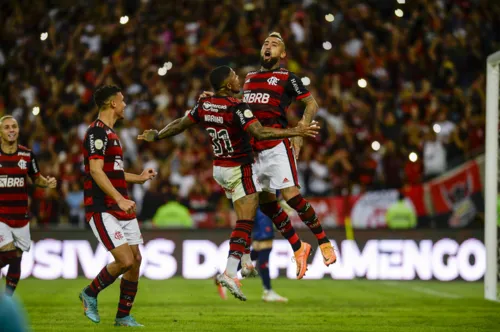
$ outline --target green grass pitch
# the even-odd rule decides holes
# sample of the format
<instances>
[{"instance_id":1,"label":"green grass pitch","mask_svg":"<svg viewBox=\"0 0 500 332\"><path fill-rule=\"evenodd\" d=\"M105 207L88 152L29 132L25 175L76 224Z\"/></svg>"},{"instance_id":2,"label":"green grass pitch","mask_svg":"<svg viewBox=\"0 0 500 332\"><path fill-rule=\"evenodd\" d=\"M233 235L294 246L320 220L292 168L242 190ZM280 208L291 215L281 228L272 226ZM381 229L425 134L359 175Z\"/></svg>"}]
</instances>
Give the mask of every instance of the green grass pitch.
<instances>
[{"instance_id":1,"label":"green grass pitch","mask_svg":"<svg viewBox=\"0 0 500 332\"><path fill-rule=\"evenodd\" d=\"M132 313L137 320L146 326L142 331L370 331L500 331L500 304L483 300L483 283L447 282L404 282L355 280L351 281L327 280L295 280L281 279L273 280L274 289L280 294L289 298L289 304L263 303L260 298L262 291L259 279L243 280L243 289L248 298L247 302L241 302L228 295L226 302L219 298L212 280L188 280L175 278L163 281L141 280ZM113 325L118 300L119 282L115 283L99 295L100 324L92 324L84 315L78 296L79 291L89 282L85 279L44 281L27 278L19 283L17 295L24 304L34 331L99 331L114 330Z\"/></svg>"}]
</instances>

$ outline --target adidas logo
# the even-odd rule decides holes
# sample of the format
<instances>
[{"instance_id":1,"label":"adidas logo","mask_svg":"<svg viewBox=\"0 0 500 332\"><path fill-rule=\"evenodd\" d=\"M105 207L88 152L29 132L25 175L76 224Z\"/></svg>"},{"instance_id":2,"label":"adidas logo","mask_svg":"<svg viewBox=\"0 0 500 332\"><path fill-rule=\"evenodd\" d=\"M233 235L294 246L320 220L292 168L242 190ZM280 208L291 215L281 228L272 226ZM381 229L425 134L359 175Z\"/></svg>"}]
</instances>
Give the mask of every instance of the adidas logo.
<instances>
[{"instance_id":1,"label":"adidas logo","mask_svg":"<svg viewBox=\"0 0 500 332\"><path fill-rule=\"evenodd\" d=\"M287 178L284 178L283 183L287 183L290 182Z\"/></svg>"}]
</instances>

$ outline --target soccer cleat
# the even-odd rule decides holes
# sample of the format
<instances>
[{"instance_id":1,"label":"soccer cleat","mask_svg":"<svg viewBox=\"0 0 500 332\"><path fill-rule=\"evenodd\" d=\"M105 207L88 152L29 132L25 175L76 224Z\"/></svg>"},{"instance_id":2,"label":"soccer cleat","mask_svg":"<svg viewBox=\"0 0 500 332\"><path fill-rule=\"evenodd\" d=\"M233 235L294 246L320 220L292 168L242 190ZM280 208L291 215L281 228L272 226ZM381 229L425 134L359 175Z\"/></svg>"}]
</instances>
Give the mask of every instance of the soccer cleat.
<instances>
[{"instance_id":1,"label":"soccer cleat","mask_svg":"<svg viewBox=\"0 0 500 332\"><path fill-rule=\"evenodd\" d=\"M222 300L226 300L227 298L226 293L226 289L217 281L217 277L215 276L214 275L214 280L215 284L217 287L218 293L220 297Z\"/></svg>"},{"instance_id":2,"label":"soccer cleat","mask_svg":"<svg viewBox=\"0 0 500 332\"><path fill-rule=\"evenodd\" d=\"M84 315L88 318L93 322L95 323L99 323L100 322L100 318L97 307L97 298L92 297L86 294L85 291L85 287L80 294L79 297L80 301L81 300L84 311Z\"/></svg>"},{"instance_id":3,"label":"soccer cleat","mask_svg":"<svg viewBox=\"0 0 500 332\"><path fill-rule=\"evenodd\" d=\"M337 258L332 245L329 241L326 243L320 245L320 249L322 253L324 262L325 265L328 266L335 263L337 259Z\"/></svg>"},{"instance_id":4,"label":"soccer cleat","mask_svg":"<svg viewBox=\"0 0 500 332\"><path fill-rule=\"evenodd\" d=\"M288 301L288 299L284 297L281 296L274 291L272 290L264 290L263 294L262 299L264 302L276 302L287 303Z\"/></svg>"},{"instance_id":5,"label":"soccer cleat","mask_svg":"<svg viewBox=\"0 0 500 332\"><path fill-rule=\"evenodd\" d=\"M240 290L241 285L240 281L236 278L233 279L229 277L226 273L221 273L223 274L218 274L216 278L218 283L227 288L231 293L235 297L241 300L242 301L246 301L246 296L242 293L241 288Z\"/></svg>"},{"instance_id":6,"label":"soccer cleat","mask_svg":"<svg viewBox=\"0 0 500 332\"><path fill-rule=\"evenodd\" d=\"M243 278L256 277L259 275L257 270L254 266L250 264L251 265L242 265L241 274Z\"/></svg>"},{"instance_id":7,"label":"soccer cleat","mask_svg":"<svg viewBox=\"0 0 500 332\"><path fill-rule=\"evenodd\" d=\"M114 326L118 326L135 327L144 327L144 325L140 324L130 315L129 315L121 318L117 318L116 317Z\"/></svg>"},{"instance_id":8,"label":"soccer cleat","mask_svg":"<svg viewBox=\"0 0 500 332\"><path fill-rule=\"evenodd\" d=\"M307 259L310 254L311 250L311 245L307 243L302 241L301 246L298 250L294 252L294 260L296 263L297 269L296 276L297 274L297 279L302 279L305 274L307 270Z\"/></svg>"}]
</instances>

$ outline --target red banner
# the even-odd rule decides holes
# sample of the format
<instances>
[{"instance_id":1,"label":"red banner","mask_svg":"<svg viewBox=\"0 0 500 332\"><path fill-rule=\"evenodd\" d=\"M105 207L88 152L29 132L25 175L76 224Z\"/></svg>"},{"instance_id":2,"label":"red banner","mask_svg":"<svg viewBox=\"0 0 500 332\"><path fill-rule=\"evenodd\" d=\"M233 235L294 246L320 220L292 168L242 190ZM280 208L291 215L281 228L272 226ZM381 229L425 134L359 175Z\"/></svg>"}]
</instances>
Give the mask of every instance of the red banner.
<instances>
[{"instance_id":1,"label":"red banner","mask_svg":"<svg viewBox=\"0 0 500 332\"><path fill-rule=\"evenodd\" d=\"M475 161L469 161L457 171L443 179L439 179L435 180L430 183L430 191L435 213L438 216L445 216L448 221L449 226L456 227L463 227L470 223L475 217L478 211L482 211L483 202L482 197L482 187L480 179L479 167Z\"/></svg>"}]
</instances>

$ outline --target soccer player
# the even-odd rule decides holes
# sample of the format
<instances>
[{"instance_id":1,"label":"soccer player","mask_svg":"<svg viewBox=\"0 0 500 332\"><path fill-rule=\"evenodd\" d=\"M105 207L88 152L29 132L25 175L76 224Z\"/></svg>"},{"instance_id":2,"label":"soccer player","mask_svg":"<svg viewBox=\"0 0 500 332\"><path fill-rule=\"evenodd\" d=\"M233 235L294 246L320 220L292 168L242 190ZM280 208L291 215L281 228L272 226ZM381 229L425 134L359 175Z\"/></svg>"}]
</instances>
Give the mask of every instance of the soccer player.
<instances>
[{"instance_id":1,"label":"soccer player","mask_svg":"<svg viewBox=\"0 0 500 332\"><path fill-rule=\"evenodd\" d=\"M208 77L215 92L213 96L200 99L197 105L186 115L173 121L159 132L155 130L147 130L137 138L151 142L176 135L197 123L201 124L209 134L212 140L214 160L213 165L213 177L224 189L228 198L232 199L238 220L230 238L230 249L225 272L217 276L217 281L229 290L237 298L245 302L246 298L241 290L239 281L236 276L238 265L242 260L243 269L242 274L252 274L251 262L248 249L256 211L258 204L258 194L260 187L253 167L254 157L250 141L249 133L258 140L299 136L316 136L318 128L315 124L310 125L300 125L294 128L286 129L264 128L254 116L248 105L233 97L240 89L239 77L229 66L221 66L213 70Z\"/></svg>"},{"instance_id":2,"label":"soccer player","mask_svg":"<svg viewBox=\"0 0 500 332\"><path fill-rule=\"evenodd\" d=\"M315 235L322 253L325 265L328 266L336 261L336 256L332 246L323 229L312 206L300 194L297 174L296 157L297 159L304 140L300 137L295 137L292 141L285 139L254 141L253 148L257 152L256 161L256 168L262 188L260 196L260 205L262 212L270 218L284 237L288 240L293 249L297 266L297 279L302 279L307 269L307 259L312 247L307 243L301 241L292 226L288 216L277 202L276 190L280 190L288 205L296 211L301 219ZM286 57L285 43L279 33L273 32L266 39L261 49L261 67L259 71L249 72L246 77L243 88L244 100L264 127L283 128L287 127L286 111L293 100L300 100L305 106L305 111L299 125L305 125L310 124L318 109L315 99L294 73L280 67L280 61Z\"/></svg>"},{"instance_id":3,"label":"soccer player","mask_svg":"<svg viewBox=\"0 0 500 332\"><path fill-rule=\"evenodd\" d=\"M130 314L138 288L139 272L141 261L139 246L143 241L136 216L136 205L134 201L130 200L127 191L127 183L137 183L141 184L153 178L157 173L152 169L146 169L139 175L124 172L123 157L123 150L118 136L113 128L117 120L123 119L125 106L124 97L119 88L115 86L102 86L95 91L94 100L99 110L98 119L91 123L86 132L83 144L85 170L84 191L84 201L86 213L86 220L90 225L97 239L113 256L115 260L103 268L92 282L82 290L79 296L84 308L84 314L95 323L100 323L100 318L97 306L97 297L100 292L111 284L121 275L120 290L120 297L114 326L142 326Z\"/></svg>"},{"instance_id":4,"label":"soccer player","mask_svg":"<svg viewBox=\"0 0 500 332\"><path fill-rule=\"evenodd\" d=\"M297 211L300 218L314 234L317 239L326 267L336 262L336 255L330 242L322 228L313 207L300 195L297 173L296 159L298 158L303 141L302 137L294 137L292 141L285 139L280 139L261 141L254 141L253 148L256 153L255 169L262 187L262 192L260 196L260 208L273 222L280 232L289 242L293 250L297 267L297 279L302 279L307 269L307 259L311 251L311 245L300 240L293 227L288 216L279 205L275 192L279 190L289 206ZM266 39L261 49L261 67L259 71L248 72L243 88L243 99L264 127L279 128L285 128L287 124L286 111L293 100L300 100L306 107L299 125L305 125L310 124L318 109L315 99L295 74L284 68L280 68L280 61L286 57L285 43L279 33L273 32ZM209 96L211 92L204 92L201 97Z\"/></svg>"},{"instance_id":5,"label":"soccer player","mask_svg":"<svg viewBox=\"0 0 500 332\"><path fill-rule=\"evenodd\" d=\"M0 269L9 264L9 268L6 277L6 294L11 296L14 292L20 279L22 254L30 250L31 240L29 221L27 184L27 175L31 178L33 183L37 186L45 188L56 188L57 184L56 178L41 176L35 156L32 151L18 143L19 127L15 118L9 115L0 118L0 135L1 139L0 150Z\"/></svg>"}]
</instances>

